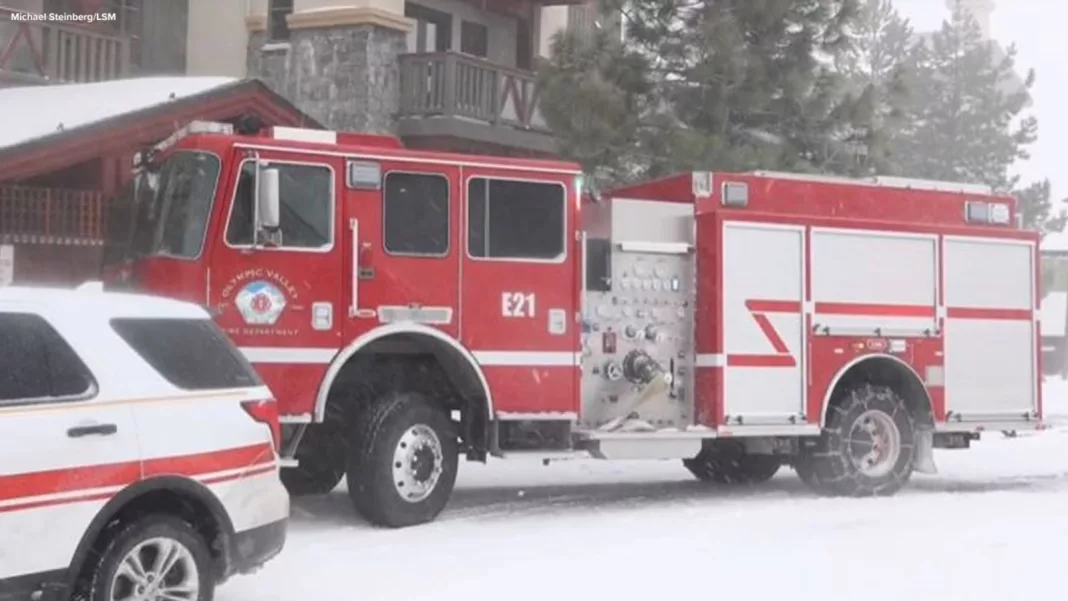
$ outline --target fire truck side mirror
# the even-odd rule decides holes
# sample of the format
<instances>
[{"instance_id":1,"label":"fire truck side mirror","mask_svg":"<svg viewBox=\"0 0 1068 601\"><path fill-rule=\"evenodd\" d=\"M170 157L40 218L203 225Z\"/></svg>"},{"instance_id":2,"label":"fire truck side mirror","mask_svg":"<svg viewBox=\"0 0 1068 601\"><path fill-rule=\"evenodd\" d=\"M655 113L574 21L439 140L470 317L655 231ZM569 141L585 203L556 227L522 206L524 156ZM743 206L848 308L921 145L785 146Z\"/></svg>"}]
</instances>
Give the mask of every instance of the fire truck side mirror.
<instances>
[{"instance_id":1,"label":"fire truck side mirror","mask_svg":"<svg viewBox=\"0 0 1068 601\"><path fill-rule=\"evenodd\" d=\"M280 223L280 197L279 192L280 182L278 170L271 168L259 169L259 179L257 203L258 227L268 230L274 230L278 228Z\"/></svg>"}]
</instances>

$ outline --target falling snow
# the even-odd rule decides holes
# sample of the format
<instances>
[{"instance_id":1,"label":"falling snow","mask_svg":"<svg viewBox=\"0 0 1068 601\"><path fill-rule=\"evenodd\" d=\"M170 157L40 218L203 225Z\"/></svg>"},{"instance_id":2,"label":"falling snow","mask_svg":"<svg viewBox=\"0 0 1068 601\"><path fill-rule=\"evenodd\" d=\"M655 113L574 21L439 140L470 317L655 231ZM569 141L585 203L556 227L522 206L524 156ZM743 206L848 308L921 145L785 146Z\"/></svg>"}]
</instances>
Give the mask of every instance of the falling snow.
<instances>
[{"instance_id":1,"label":"falling snow","mask_svg":"<svg viewBox=\"0 0 1068 601\"><path fill-rule=\"evenodd\" d=\"M1058 380L1046 384L1048 412L1066 421L1066 427L1012 439L991 433L969 451L938 451L939 476L916 476L908 490L890 499L823 499L808 492L788 469L758 490L730 490L694 483L677 462L564 462L544 467L538 462L465 464L451 507L435 523L403 530L373 530L355 517L343 488L328 497L298 500L294 506L290 538L284 553L255 575L236 578L219 590L219 601L292 601L296 599L359 599L363 601L544 601L548 599L662 599L698 593L724 598L767 599L928 599L972 601L1047 598L1064 566L1060 546L1068 532L1068 384Z\"/></svg>"}]
</instances>

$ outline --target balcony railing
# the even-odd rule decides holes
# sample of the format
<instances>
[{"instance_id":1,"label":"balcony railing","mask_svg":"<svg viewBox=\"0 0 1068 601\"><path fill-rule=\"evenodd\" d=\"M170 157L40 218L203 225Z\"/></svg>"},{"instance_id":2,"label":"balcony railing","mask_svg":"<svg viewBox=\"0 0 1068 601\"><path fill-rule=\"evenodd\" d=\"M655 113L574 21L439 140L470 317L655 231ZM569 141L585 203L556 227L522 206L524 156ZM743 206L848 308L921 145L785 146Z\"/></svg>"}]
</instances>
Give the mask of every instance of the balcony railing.
<instances>
[{"instance_id":1,"label":"balcony railing","mask_svg":"<svg viewBox=\"0 0 1068 601\"><path fill-rule=\"evenodd\" d=\"M549 134L549 130L539 110L538 94L534 73L500 66L476 57L446 52L401 55L400 114L401 118L424 117L457 117L497 126L503 126Z\"/></svg>"},{"instance_id":2,"label":"balcony railing","mask_svg":"<svg viewBox=\"0 0 1068 601\"><path fill-rule=\"evenodd\" d=\"M103 243L105 236L105 220L106 202L101 192L17 186L0 186L0 242L23 243L98 245Z\"/></svg>"},{"instance_id":3,"label":"balcony railing","mask_svg":"<svg viewBox=\"0 0 1068 601\"><path fill-rule=\"evenodd\" d=\"M125 37L102 34L83 27L41 21L21 21L14 18L20 11L0 7L0 85L17 85L106 81L126 77L130 73L129 40Z\"/></svg>"}]
</instances>

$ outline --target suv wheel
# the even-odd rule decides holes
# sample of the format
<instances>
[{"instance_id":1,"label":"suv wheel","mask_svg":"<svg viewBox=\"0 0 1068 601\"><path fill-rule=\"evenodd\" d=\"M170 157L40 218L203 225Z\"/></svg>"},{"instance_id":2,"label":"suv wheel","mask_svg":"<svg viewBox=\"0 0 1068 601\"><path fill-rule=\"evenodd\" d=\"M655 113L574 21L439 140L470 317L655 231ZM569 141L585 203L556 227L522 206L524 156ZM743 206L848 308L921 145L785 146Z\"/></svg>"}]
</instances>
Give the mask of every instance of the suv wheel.
<instances>
[{"instance_id":1,"label":"suv wheel","mask_svg":"<svg viewBox=\"0 0 1068 601\"><path fill-rule=\"evenodd\" d=\"M207 545L201 535L188 523L172 516L156 514L144 517L119 528L99 555L98 563L91 568L90 601L212 601L214 594L214 565Z\"/></svg>"}]
</instances>

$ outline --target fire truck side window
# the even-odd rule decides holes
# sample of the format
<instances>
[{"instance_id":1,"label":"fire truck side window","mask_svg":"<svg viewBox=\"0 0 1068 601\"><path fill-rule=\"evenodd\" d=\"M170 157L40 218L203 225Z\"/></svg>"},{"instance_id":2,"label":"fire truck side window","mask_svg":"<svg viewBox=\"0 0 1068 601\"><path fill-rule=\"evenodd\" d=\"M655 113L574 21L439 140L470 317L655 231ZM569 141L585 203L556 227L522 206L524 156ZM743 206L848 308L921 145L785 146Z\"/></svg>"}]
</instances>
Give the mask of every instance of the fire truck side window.
<instances>
[{"instance_id":1,"label":"fire truck side window","mask_svg":"<svg viewBox=\"0 0 1068 601\"><path fill-rule=\"evenodd\" d=\"M272 163L271 167L279 169L279 179L281 248L321 248L329 246L332 241L333 223L333 171L326 166L282 163ZM226 242L232 246L252 246L254 233L253 216L255 181L255 164L247 160L242 166L226 233Z\"/></svg>"},{"instance_id":2,"label":"fire truck side window","mask_svg":"<svg viewBox=\"0 0 1068 601\"><path fill-rule=\"evenodd\" d=\"M444 175L392 172L385 176L383 208L383 244L387 253L400 255L443 256L449 253L449 181Z\"/></svg>"},{"instance_id":3,"label":"fire truck side window","mask_svg":"<svg viewBox=\"0 0 1068 601\"><path fill-rule=\"evenodd\" d=\"M474 178L468 183L468 252L473 258L554 260L564 255L566 193L563 185L554 183Z\"/></svg>"}]
</instances>

